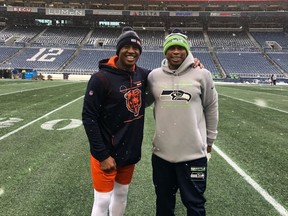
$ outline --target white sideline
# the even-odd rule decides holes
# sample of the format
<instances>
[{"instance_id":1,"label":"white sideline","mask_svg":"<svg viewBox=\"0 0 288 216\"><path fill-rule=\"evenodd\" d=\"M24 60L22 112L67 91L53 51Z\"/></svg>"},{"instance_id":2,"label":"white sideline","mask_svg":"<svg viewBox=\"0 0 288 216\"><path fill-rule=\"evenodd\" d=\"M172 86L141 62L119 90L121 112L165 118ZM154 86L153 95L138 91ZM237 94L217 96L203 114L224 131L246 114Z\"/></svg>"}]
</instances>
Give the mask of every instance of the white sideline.
<instances>
[{"instance_id":1,"label":"white sideline","mask_svg":"<svg viewBox=\"0 0 288 216\"><path fill-rule=\"evenodd\" d=\"M213 150L215 150L222 158L226 160L228 164L234 168L254 189L268 202L279 212L281 216L288 216L288 211L280 204L265 190L256 182L248 175L233 161L223 152L215 145L213 145Z\"/></svg>"},{"instance_id":2,"label":"white sideline","mask_svg":"<svg viewBox=\"0 0 288 216\"><path fill-rule=\"evenodd\" d=\"M230 98L244 102L256 105L258 105L254 102L248 101L243 99L235 98L235 97L222 94L218 94L218 95ZM264 106L264 108L268 108L276 111L282 112L288 114L288 111L286 111L275 108L267 106Z\"/></svg>"},{"instance_id":3,"label":"white sideline","mask_svg":"<svg viewBox=\"0 0 288 216\"><path fill-rule=\"evenodd\" d=\"M15 130L8 133L1 137L0 136L0 141L21 130L38 121L42 119L59 110L71 104L84 97L85 96L82 96L68 103L63 105L64 106L58 107L58 108L51 111L52 112L47 113L44 115L24 125Z\"/></svg>"},{"instance_id":4,"label":"white sideline","mask_svg":"<svg viewBox=\"0 0 288 216\"><path fill-rule=\"evenodd\" d=\"M213 145L213 149L224 159L228 162L228 164L236 170L252 187L268 202L279 212L281 216L288 216L288 211L279 203L265 190L256 182L248 175L233 161L223 152L215 145ZM241 99L230 96L219 94L219 95L248 103L256 105L255 103ZM288 114L288 112L286 111L271 107L265 106L265 108L267 108Z\"/></svg>"}]
</instances>

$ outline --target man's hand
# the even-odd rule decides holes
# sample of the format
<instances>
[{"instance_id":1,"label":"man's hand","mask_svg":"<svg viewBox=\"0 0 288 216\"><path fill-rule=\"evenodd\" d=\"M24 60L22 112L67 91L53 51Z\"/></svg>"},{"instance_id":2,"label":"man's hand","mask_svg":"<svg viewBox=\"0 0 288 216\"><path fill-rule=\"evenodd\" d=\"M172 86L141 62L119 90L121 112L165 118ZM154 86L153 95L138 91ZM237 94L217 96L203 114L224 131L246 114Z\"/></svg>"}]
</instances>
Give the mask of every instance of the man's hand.
<instances>
[{"instance_id":1,"label":"man's hand","mask_svg":"<svg viewBox=\"0 0 288 216\"><path fill-rule=\"evenodd\" d=\"M212 146L209 146L208 144L207 149L207 159L208 163L211 158L211 156Z\"/></svg>"},{"instance_id":2,"label":"man's hand","mask_svg":"<svg viewBox=\"0 0 288 216\"><path fill-rule=\"evenodd\" d=\"M194 67L195 68L199 66L202 70L204 67L204 66L200 61L198 58L194 58L193 68Z\"/></svg>"},{"instance_id":3,"label":"man's hand","mask_svg":"<svg viewBox=\"0 0 288 216\"><path fill-rule=\"evenodd\" d=\"M100 167L102 171L106 172L110 172L114 170L116 170L116 163L114 159L115 158L112 158L111 156L109 157L103 161L101 162L100 163Z\"/></svg>"},{"instance_id":4,"label":"man's hand","mask_svg":"<svg viewBox=\"0 0 288 216\"><path fill-rule=\"evenodd\" d=\"M207 153L211 153L212 149L212 146L209 146L208 144L207 149Z\"/></svg>"}]
</instances>

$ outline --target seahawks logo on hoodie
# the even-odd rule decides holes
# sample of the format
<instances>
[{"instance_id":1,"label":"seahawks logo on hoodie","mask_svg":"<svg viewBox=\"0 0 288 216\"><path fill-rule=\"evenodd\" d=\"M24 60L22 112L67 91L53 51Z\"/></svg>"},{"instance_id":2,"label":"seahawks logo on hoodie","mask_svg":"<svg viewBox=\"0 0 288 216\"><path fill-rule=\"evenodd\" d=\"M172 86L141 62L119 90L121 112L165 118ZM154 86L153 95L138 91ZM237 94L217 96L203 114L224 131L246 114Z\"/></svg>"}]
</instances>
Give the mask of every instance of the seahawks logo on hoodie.
<instances>
[{"instance_id":1,"label":"seahawks logo on hoodie","mask_svg":"<svg viewBox=\"0 0 288 216\"><path fill-rule=\"evenodd\" d=\"M163 90L161 94L160 99L162 101L172 101L179 100L184 101L182 100L189 102L191 98L191 94L187 92L185 92L181 90Z\"/></svg>"}]
</instances>

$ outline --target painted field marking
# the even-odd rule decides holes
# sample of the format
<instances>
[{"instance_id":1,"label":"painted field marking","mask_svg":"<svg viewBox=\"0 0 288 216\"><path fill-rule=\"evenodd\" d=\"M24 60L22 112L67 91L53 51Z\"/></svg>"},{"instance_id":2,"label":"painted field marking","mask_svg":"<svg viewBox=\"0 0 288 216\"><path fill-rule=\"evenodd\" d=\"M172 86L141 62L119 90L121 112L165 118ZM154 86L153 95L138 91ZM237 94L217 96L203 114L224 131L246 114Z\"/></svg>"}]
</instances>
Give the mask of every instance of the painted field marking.
<instances>
[{"instance_id":1,"label":"painted field marking","mask_svg":"<svg viewBox=\"0 0 288 216\"><path fill-rule=\"evenodd\" d=\"M215 145L213 145L213 150L215 150L220 156L226 160L228 164L236 170L255 190L268 202L279 212L281 216L288 216L288 211L280 204L265 190L256 182L247 174L231 159Z\"/></svg>"},{"instance_id":2,"label":"painted field marking","mask_svg":"<svg viewBox=\"0 0 288 216\"><path fill-rule=\"evenodd\" d=\"M85 96L82 96L62 106L57 108L58 109L55 109L48 113L32 121L24 125L13 131L12 131L1 137L0 136L0 141L10 136L11 135L12 135L25 128L42 119L52 114L53 113L66 107L80 99L84 97Z\"/></svg>"},{"instance_id":3,"label":"painted field marking","mask_svg":"<svg viewBox=\"0 0 288 216\"><path fill-rule=\"evenodd\" d=\"M247 174L231 159L215 145L213 145L213 149L224 159L228 162L228 164L236 170L252 187L269 203L279 212L281 216L288 216L288 211L279 203L265 190ZM221 94L219 94L219 95L237 100L248 103L256 105L258 104L250 101L247 101L243 99L236 98L234 97ZM288 111L281 110L276 108L265 106L263 107L274 110L288 114Z\"/></svg>"},{"instance_id":4,"label":"painted field marking","mask_svg":"<svg viewBox=\"0 0 288 216\"><path fill-rule=\"evenodd\" d=\"M74 83L65 83L65 84L50 86L43 87L30 89L26 89L12 92L9 92L1 94L0 95L1 96L7 95L20 93L29 91L33 91L43 89L54 87L57 87L67 85L72 84Z\"/></svg>"},{"instance_id":5,"label":"painted field marking","mask_svg":"<svg viewBox=\"0 0 288 216\"><path fill-rule=\"evenodd\" d=\"M257 103L249 101L243 99L235 98L235 97L222 94L218 94L221 96L227 97L230 98L244 102L249 103L254 105L258 105ZM284 113L288 114L288 111L286 111L275 108L267 106L262 106L262 107L270 109Z\"/></svg>"}]
</instances>

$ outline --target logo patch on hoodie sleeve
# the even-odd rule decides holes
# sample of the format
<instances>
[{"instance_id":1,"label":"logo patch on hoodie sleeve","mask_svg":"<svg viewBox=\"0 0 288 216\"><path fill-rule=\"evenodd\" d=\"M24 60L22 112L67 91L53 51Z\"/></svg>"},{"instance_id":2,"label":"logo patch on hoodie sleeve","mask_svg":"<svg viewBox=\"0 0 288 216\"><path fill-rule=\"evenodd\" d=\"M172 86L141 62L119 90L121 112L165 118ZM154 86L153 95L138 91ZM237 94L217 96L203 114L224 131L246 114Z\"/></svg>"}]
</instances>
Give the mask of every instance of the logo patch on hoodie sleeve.
<instances>
[{"instance_id":1,"label":"logo patch on hoodie sleeve","mask_svg":"<svg viewBox=\"0 0 288 216\"><path fill-rule=\"evenodd\" d=\"M94 95L94 91L92 90L90 90L89 93L90 96L93 96Z\"/></svg>"}]
</instances>

